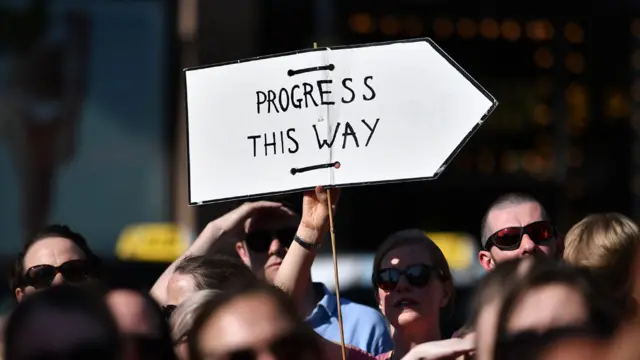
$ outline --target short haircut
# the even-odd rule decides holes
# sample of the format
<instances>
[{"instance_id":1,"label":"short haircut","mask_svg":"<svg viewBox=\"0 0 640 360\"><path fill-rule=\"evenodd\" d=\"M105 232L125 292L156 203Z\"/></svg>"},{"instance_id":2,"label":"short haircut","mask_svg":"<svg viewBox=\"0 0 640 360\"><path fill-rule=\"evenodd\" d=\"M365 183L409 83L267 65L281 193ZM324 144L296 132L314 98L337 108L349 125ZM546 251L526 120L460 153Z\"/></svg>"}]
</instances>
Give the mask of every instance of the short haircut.
<instances>
[{"instance_id":1,"label":"short haircut","mask_svg":"<svg viewBox=\"0 0 640 360\"><path fill-rule=\"evenodd\" d=\"M602 287L614 297L620 309L624 309L630 315L633 310L634 304L631 293L632 288L631 269L633 268L640 238L640 229L632 220L621 214L615 213L589 215L573 226L566 235L565 240L564 260L572 265L583 267L589 270Z\"/></svg>"},{"instance_id":2,"label":"short haircut","mask_svg":"<svg viewBox=\"0 0 640 360\"><path fill-rule=\"evenodd\" d=\"M243 283L257 280L250 268L240 261L226 256L218 255L201 255L184 258L176 267L174 272L191 275L194 279L196 290L215 290L226 291L234 287L239 283Z\"/></svg>"},{"instance_id":3,"label":"short haircut","mask_svg":"<svg viewBox=\"0 0 640 360\"><path fill-rule=\"evenodd\" d=\"M86 260L90 262L95 277L99 277L102 263L100 258L94 254L88 245L87 240L80 233L74 232L68 225L54 224L46 227L41 230L32 238L25 243L21 252L16 257L9 276L9 284L12 291L16 289L24 286L24 259L25 255L32 245L41 240L53 237L58 237L67 239L74 243L86 256Z\"/></svg>"},{"instance_id":4,"label":"short haircut","mask_svg":"<svg viewBox=\"0 0 640 360\"><path fill-rule=\"evenodd\" d=\"M488 225L489 214L494 210L504 208L504 207L515 206L527 203L535 203L539 205L541 209L541 220L550 221L550 218L546 210L539 201L529 194L521 193L507 193L498 198L490 205L481 222L481 240L483 247L486 243L488 238L491 234Z\"/></svg>"}]
</instances>

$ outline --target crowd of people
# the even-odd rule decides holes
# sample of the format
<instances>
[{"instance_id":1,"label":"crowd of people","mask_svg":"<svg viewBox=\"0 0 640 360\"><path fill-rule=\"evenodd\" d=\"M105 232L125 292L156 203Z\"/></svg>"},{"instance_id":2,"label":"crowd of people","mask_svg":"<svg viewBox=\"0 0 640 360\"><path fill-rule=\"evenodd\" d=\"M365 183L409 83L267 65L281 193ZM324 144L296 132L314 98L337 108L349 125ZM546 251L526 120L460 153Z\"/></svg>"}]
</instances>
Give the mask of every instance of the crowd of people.
<instances>
[{"instance_id":1,"label":"crowd of people","mask_svg":"<svg viewBox=\"0 0 640 360\"><path fill-rule=\"evenodd\" d=\"M317 188L304 194L301 215L283 203L264 201L249 202L210 222L186 252L164 271L149 292L104 288L100 261L82 236L63 225L49 225L28 242L15 260L10 283L18 304L2 324L4 360L86 359L299 360L370 359L384 360L441 359L637 359L640 355L640 345L634 338L640 331L640 315L637 304L640 297L640 228L628 218L616 213L591 215L574 225L565 235L559 234L543 205L534 198L523 194L505 194L489 206L481 225L482 248L477 258L487 273L477 286L465 326L448 339L444 337L439 325L451 315L455 298L454 279L444 254L423 230L407 229L392 234L377 248L371 278L378 310L342 298L338 310L336 298L324 284L311 281L311 268L316 254L327 238L331 211L327 197L337 199L340 190Z\"/></svg>"}]
</instances>

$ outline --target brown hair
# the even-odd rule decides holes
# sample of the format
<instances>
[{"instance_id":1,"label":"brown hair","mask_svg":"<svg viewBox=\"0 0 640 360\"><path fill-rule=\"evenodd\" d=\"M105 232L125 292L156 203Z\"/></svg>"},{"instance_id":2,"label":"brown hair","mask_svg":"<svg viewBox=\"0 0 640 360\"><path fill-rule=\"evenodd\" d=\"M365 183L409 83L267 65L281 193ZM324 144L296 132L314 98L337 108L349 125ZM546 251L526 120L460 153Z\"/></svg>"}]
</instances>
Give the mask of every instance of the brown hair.
<instances>
[{"instance_id":1,"label":"brown hair","mask_svg":"<svg viewBox=\"0 0 640 360\"><path fill-rule=\"evenodd\" d=\"M216 290L225 291L235 286L236 283L242 283L256 280L255 276L252 272L250 268L240 261L227 256L217 255L200 255L185 258L179 262L175 269L177 273L187 274L192 276L197 290Z\"/></svg>"},{"instance_id":2,"label":"brown hair","mask_svg":"<svg viewBox=\"0 0 640 360\"><path fill-rule=\"evenodd\" d=\"M621 306L626 311L633 311L633 302L631 298L631 270L633 266L640 236L640 230L636 224L625 216L617 213L589 215L571 228L565 238L564 260L568 263L588 269L601 287L619 301Z\"/></svg>"},{"instance_id":3,"label":"brown hair","mask_svg":"<svg viewBox=\"0 0 640 360\"><path fill-rule=\"evenodd\" d=\"M374 259L372 277L373 289L377 289L375 275L379 270L383 258L391 251L400 247L413 245L422 246L428 253L433 266L440 272L440 278L444 284L449 284L451 288L451 296L446 308L450 308L449 311L453 311L454 289L452 282L452 277L449 265L444 255L438 246L428 237L424 231L417 229L400 230L392 234L378 247Z\"/></svg>"}]
</instances>

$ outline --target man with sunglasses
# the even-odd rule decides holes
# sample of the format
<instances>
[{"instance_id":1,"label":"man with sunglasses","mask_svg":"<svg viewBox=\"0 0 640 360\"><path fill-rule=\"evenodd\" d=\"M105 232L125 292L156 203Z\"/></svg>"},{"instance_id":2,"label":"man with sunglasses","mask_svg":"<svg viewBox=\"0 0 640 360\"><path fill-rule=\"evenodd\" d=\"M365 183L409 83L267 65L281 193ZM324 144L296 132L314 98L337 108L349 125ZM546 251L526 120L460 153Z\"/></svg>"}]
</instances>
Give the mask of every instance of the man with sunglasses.
<instances>
[{"instance_id":1,"label":"man with sunglasses","mask_svg":"<svg viewBox=\"0 0 640 360\"><path fill-rule=\"evenodd\" d=\"M270 216L268 211L256 214L247 227L247 233L243 240L236 243L236 250L241 259L260 277L264 277L268 282L273 284L281 264L289 248L294 241L314 252L318 248L296 236L301 218L293 209L293 206L284 204L285 208L291 210L290 214L277 216ZM345 338L345 343L359 348L373 355L378 355L389 351L392 347L392 342L385 320L379 312L366 306L352 302L346 298L341 298L341 306ZM331 341L340 342L340 334L338 325L337 300L324 284L315 282L309 277L305 292L298 304L301 308L303 314L307 315L306 321L318 334Z\"/></svg>"},{"instance_id":2,"label":"man with sunglasses","mask_svg":"<svg viewBox=\"0 0 640 360\"><path fill-rule=\"evenodd\" d=\"M185 259L215 254L233 255L237 259L236 246L237 242L245 237L247 230L258 227L259 223L254 219L262 214L263 218L286 219L295 216L293 212L278 202L266 201L256 201L243 204L207 224L198 237L184 253L170 265L156 281L152 288L150 293L160 305L177 305L169 303L167 288L170 282L174 275L176 269ZM253 264L247 261L245 263L250 264L258 270L258 259L256 258ZM190 277L194 274L184 274Z\"/></svg>"},{"instance_id":3,"label":"man with sunglasses","mask_svg":"<svg viewBox=\"0 0 640 360\"><path fill-rule=\"evenodd\" d=\"M229 243L235 247L231 250L259 277L272 284L283 260L296 235L301 219L292 206L281 202L257 201L244 204L208 224L190 248L167 269L153 286L151 293L161 305L170 305L167 300L167 286L178 264L186 257L222 252L229 256ZM391 339L385 320L379 312L366 306L351 302L341 297L341 305L346 343L375 355L388 352L392 345ZM322 283L313 283L309 277L304 297L299 305L303 314L308 315L306 320L318 334L331 341L340 341L340 335L337 316L336 299ZM314 252L317 248L309 245Z\"/></svg>"},{"instance_id":4,"label":"man with sunglasses","mask_svg":"<svg viewBox=\"0 0 640 360\"><path fill-rule=\"evenodd\" d=\"M499 263L512 259L528 256L556 257L561 256L561 244L558 240L556 230L543 206L533 197L525 194L509 193L498 198L489 208L482 221L481 234L482 248L478 256L480 264L486 271L490 271Z\"/></svg>"}]
</instances>

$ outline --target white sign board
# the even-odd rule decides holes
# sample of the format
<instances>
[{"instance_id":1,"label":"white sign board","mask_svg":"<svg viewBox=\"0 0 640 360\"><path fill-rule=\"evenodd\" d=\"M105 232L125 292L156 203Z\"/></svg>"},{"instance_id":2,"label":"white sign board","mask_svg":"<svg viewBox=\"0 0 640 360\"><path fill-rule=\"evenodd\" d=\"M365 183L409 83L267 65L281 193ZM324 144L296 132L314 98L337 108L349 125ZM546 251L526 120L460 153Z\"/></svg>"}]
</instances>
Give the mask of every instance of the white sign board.
<instances>
[{"instance_id":1,"label":"white sign board","mask_svg":"<svg viewBox=\"0 0 640 360\"><path fill-rule=\"evenodd\" d=\"M304 190L317 186L344 186L430 179L436 178L497 105L495 99L428 38L408 41L336 48L323 48L186 70L186 100L188 124L189 188L190 204L197 204Z\"/></svg>"}]
</instances>

